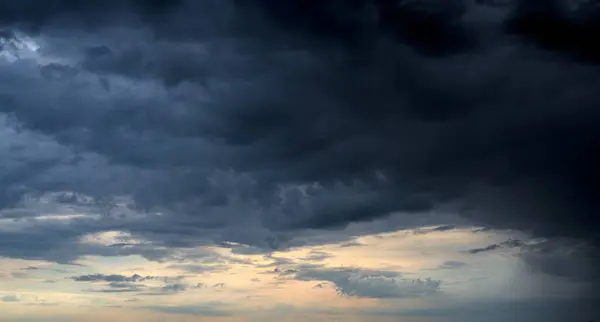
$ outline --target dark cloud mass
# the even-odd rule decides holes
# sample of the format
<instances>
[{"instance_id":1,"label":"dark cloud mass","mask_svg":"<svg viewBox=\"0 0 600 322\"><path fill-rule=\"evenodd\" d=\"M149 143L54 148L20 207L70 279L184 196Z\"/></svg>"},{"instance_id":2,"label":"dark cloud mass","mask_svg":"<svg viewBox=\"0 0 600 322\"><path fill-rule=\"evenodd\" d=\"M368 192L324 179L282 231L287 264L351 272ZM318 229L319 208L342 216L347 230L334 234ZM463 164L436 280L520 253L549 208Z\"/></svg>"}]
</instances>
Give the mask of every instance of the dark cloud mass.
<instances>
[{"instance_id":1,"label":"dark cloud mass","mask_svg":"<svg viewBox=\"0 0 600 322\"><path fill-rule=\"evenodd\" d=\"M560 51L567 55L597 63L600 62L600 50L594 45L592 40L600 29L600 3L594 0L586 1L563 1L551 0L543 2L532 0L524 0L519 2L513 14L506 24L508 30L521 35L548 49Z\"/></svg>"},{"instance_id":2,"label":"dark cloud mass","mask_svg":"<svg viewBox=\"0 0 600 322\"><path fill-rule=\"evenodd\" d=\"M598 4L594 0L575 8L552 1L479 1L453 0L219 1L23 1L0 2L0 132L0 203L3 220L32 216L29 221L12 221L12 228L0 236L0 255L68 261L87 253L111 255L141 252L148 258L160 259L171 255L163 248L125 244L107 250L98 246L80 246L66 255L67 246L88 233L119 229L155 245L177 247L226 242L240 243L239 251L257 253L264 250L347 239L352 236L318 239L316 230L337 231L350 223L370 221L398 212L407 214L402 224L409 227L430 210L455 212L474 224L528 231L539 237L577 239L595 250L600 240L597 229L600 151L600 62L593 39L598 30ZM84 207L98 217L54 222L40 221L27 198L38 200L37 207ZM50 193L75 192L90 199L84 203L71 199L43 199ZM40 48L33 53L30 36ZM451 229L443 220L432 224Z\"/></svg>"}]
</instances>

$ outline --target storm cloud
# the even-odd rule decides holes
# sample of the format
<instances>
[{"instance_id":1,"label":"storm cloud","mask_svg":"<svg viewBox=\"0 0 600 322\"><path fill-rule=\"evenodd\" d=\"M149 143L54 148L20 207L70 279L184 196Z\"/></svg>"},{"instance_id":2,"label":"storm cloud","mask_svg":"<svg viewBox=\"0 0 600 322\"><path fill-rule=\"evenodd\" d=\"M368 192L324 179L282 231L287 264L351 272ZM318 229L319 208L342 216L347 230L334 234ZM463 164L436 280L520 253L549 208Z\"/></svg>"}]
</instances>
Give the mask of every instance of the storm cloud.
<instances>
[{"instance_id":1,"label":"storm cloud","mask_svg":"<svg viewBox=\"0 0 600 322\"><path fill-rule=\"evenodd\" d=\"M600 61L591 40L598 30L596 1L573 9L556 1L536 2L523 0L501 6L463 0L393 1L271 1L151 1L85 1L7 2L0 4L0 154L0 220L8 224L0 229L0 256L68 262L86 254L109 256L136 254L155 260L178 257L176 249L235 242L236 252L258 253L306 245L347 241L371 229L380 231L438 225L441 232L457 226L427 213L452 213L473 225L526 231L536 237L577 240L586 245L585 262L590 267L600 241L597 229L600 151ZM83 236L106 231L123 231L129 234L112 247L81 242ZM380 286L381 279L357 280L337 287L344 292L361 294ZM548 250L529 250L528 263L545 266ZM435 283L423 282L411 294L437 289ZM87 276L109 282L128 282L128 277ZM471 253L522 245L493 245ZM384 295L390 297L404 295L395 288ZM73 216L52 219L59 210ZM374 223L397 216L386 224Z\"/></svg>"}]
</instances>

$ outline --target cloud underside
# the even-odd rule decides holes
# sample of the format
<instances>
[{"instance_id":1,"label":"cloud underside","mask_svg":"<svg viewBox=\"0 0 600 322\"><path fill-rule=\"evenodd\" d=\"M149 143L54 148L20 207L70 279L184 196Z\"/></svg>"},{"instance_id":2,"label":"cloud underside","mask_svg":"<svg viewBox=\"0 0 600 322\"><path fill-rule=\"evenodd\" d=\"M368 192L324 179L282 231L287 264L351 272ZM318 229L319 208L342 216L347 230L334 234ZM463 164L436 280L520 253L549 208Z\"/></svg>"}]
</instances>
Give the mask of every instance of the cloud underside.
<instances>
[{"instance_id":1,"label":"cloud underside","mask_svg":"<svg viewBox=\"0 0 600 322\"><path fill-rule=\"evenodd\" d=\"M597 245L596 219L598 194L600 72L593 51L584 44L599 26L581 11L523 1L512 9L471 5L461 1L428 1L418 5L393 6L391 1L357 1L352 3L305 1L293 11L275 1L226 1L144 1L97 3L47 1L42 4L21 1L0 4L0 21L7 30L0 33L0 191L1 221L9 223L0 235L0 256L69 262L85 254L108 255L139 254L160 261L175 256L171 250L233 241L256 253L295 246L347 240L370 229L377 231L436 224L453 228L440 213L455 213L473 224L525 230L542 237L574 238ZM580 31L574 39L546 39L534 29L523 30L522 19L539 25ZM79 243L81 236L107 231L128 232L113 246ZM351 225L390 217L389 224ZM366 286L362 280L338 289Z\"/></svg>"}]
</instances>

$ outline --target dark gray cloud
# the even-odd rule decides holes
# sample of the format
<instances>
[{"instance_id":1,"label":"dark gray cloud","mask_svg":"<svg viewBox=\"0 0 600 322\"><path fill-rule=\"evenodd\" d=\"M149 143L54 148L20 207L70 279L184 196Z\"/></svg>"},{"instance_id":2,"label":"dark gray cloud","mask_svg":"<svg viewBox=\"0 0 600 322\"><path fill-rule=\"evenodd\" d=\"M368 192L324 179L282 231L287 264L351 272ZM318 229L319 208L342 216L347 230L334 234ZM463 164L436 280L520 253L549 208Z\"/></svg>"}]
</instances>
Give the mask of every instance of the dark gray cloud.
<instances>
[{"instance_id":1,"label":"dark gray cloud","mask_svg":"<svg viewBox=\"0 0 600 322\"><path fill-rule=\"evenodd\" d=\"M326 281L334 284L338 293L345 296L349 296L371 298L409 298L433 295L439 291L441 281L429 279L403 279L399 273L388 271L377 271L353 269L329 269L321 268L319 269L305 269L294 272L293 278L298 280L307 281Z\"/></svg>"},{"instance_id":2,"label":"dark gray cloud","mask_svg":"<svg viewBox=\"0 0 600 322\"><path fill-rule=\"evenodd\" d=\"M491 251L501 248L502 247L498 244L492 244L482 248L476 248L468 250L467 252L471 254L477 254L479 253Z\"/></svg>"},{"instance_id":3,"label":"dark gray cloud","mask_svg":"<svg viewBox=\"0 0 600 322\"><path fill-rule=\"evenodd\" d=\"M418 229L413 232L416 234L425 234L439 232L443 232L453 230L457 227L454 225L441 225L443 226L439 226L431 228L426 228Z\"/></svg>"},{"instance_id":4,"label":"dark gray cloud","mask_svg":"<svg viewBox=\"0 0 600 322\"><path fill-rule=\"evenodd\" d=\"M526 245L522 249L518 255L527 263L539 272L559 277L571 279L576 281L588 283L590 292L595 292L595 290L591 289L600 278L594 258L595 254L595 249L586 244L576 240L543 240L538 242Z\"/></svg>"},{"instance_id":5,"label":"dark gray cloud","mask_svg":"<svg viewBox=\"0 0 600 322\"><path fill-rule=\"evenodd\" d=\"M202 288L204 285L203 283L189 284L184 282L186 276L177 276L173 277L163 276L142 276L135 274L131 276L115 275L94 274L92 275L83 275L69 278L77 282L107 282L104 288L98 289L86 289L87 292L114 293L127 293L134 292L138 295L167 295L180 293L189 290ZM161 286L153 286L141 283L145 281L155 281L165 283ZM221 284L215 284L215 288L225 286Z\"/></svg>"},{"instance_id":6,"label":"dark gray cloud","mask_svg":"<svg viewBox=\"0 0 600 322\"><path fill-rule=\"evenodd\" d=\"M600 15L600 6L596 0L580 1L563 1L553 0L542 2L531 0L520 0L506 25L508 30L536 43L544 48L561 52L574 58L591 61L596 63L600 62L600 50L591 44L594 36L600 29L599 19Z\"/></svg>"},{"instance_id":7,"label":"dark gray cloud","mask_svg":"<svg viewBox=\"0 0 600 322\"><path fill-rule=\"evenodd\" d=\"M173 284L168 284L162 287L161 290L162 292L169 293L173 293L182 292L188 289L188 285L180 283L171 283Z\"/></svg>"},{"instance_id":8,"label":"dark gray cloud","mask_svg":"<svg viewBox=\"0 0 600 322\"><path fill-rule=\"evenodd\" d=\"M456 269L461 268L467 266L467 263L459 261L447 261L438 267L440 269Z\"/></svg>"},{"instance_id":9,"label":"dark gray cloud","mask_svg":"<svg viewBox=\"0 0 600 322\"><path fill-rule=\"evenodd\" d=\"M282 276L282 277L295 275L299 271L296 269L291 269L293 268L285 269L276 268L271 271L267 273L277 274L278 276Z\"/></svg>"},{"instance_id":10,"label":"dark gray cloud","mask_svg":"<svg viewBox=\"0 0 600 322\"><path fill-rule=\"evenodd\" d=\"M120 17L114 17L115 14L121 13L122 18L131 18L130 12L134 11L142 15L146 18L150 18L164 10L167 10L179 1L165 0L145 0L117 1L68 1L52 0L42 3L33 1L13 2L5 2L0 5L0 23L21 23L30 28L37 29L47 23L54 22L73 23L80 27L84 25L88 27L94 27L100 24L113 23ZM126 20L120 18L125 24Z\"/></svg>"},{"instance_id":11,"label":"dark gray cloud","mask_svg":"<svg viewBox=\"0 0 600 322\"><path fill-rule=\"evenodd\" d=\"M109 275L101 274L92 274L86 275L74 276L67 278L77 282L108 282L107 286L110 288L120 288L127 289L135 286L141 288L145 286L139 283L147 281L157 281L165 283L165 286L178 284L178 281L184 280L185 276L143 276L136 274L129 276L114 274Z\"/></svg>"},{"instance_id":12,"label":"dark gray cloud","mask_svg":"<svg viewBox=\"0 0 600 322\"><path fill-rule=\"evenodd\" d=\"M70 277L72 280L80 282L94 282L98 281L113 282L134 282L141 281L145 279L150 279L153 277L147 278L143 277L137 274L130 276L119 275L115 274L111 275L97 274L92 274L90 275L85 275Z\"/></svg>"},{"instance_id":13,"label":"dark gray cloud","mask_svg":"<svg viewBox=\"0 0 600 322\"><path fill-rule=\"evenodd\" d=\"M575 238L597 247L598 167L600 69L591 40L597 29L596 9L565 9L555 3L521 0L506 8L462 1L294 1L283 6L279 1L173 1L47 2L38 6L29 1L0 3L1 50L12 58L0 60L0 196L1 218L0 251L1 256L69 262L85 254L109 256L139 254L153 260L174 259L172 249L231 242L236 253L257 253L297 246L346 241L369 230L356 222L371 222L374 231L455 223L423 215L435 211L454 212L474 224L523 230L548 238ZM109 230L128 231L131 239L110 247L80 243L81 235ZM52 221L38 219L41 209L76 207L91 215L84 218ZM33 209L26 200L58 192L76 193L91 202L69 197L40 202ZM36 38L40 49L31 53L26 35ZM403 218L376 223L392 213ZM132 197L126 206L117 198Z\"/></svg>"},{"instance_id":14,"label":"dark gray cloud","mask_svg":"<svg viewBox=\"0 0 600 322\"><path fill-rule=\"evenodd\" d=\"M466 251L467 253L472 254L477 254L492 251L499 249L506 248L519 248L525 246L525 242L515 239L510 239L508 240L500 243L488 245L488 246L480 248L474 248Z\"/></svg>"},{"instance_id":15,"label":"dark gray cloud","mask_svg":"<svg viewBox=\"0 0 600 322\"><path fill-rule=\"evenodd\" d=\"M398 152L398 155L413 155L414 162L409 159L401 163L406 170L400 171L396 166L390 168L392 164L398 164L396 156L384 154L378 158L377 164L370 164L367 160L358 160L359 156L369 154L360 146L352 143L354 139L352 137L347 138L343 131L337 134L331 132L336 130L336 126L330 126L328 130L335 137L331 137L327 132L319 135L323 135L326 145L331 147L341 146L339 152L335 152L336 148L326 148L316 155L310 151L301 147L309 146L313 149L318 148L316 141L312 143L315 139L308 138L312 133L319 133L318 128L311 127L312 122L306 122L301 115L295 115L282 107L273 109L267 106L285 106L289 104L281 94L290 90L282 88L278 90L276 86L284 85L285 83L278 83L275 81L279 75L272 75L274 78L264 85L257 82L249 88L251 96L255 98L248 101L247 105L256 104L257 106L240 109L239 111L231 111L236 113L231 115L211 115L210 117L215 119L205 121L211 123L202 126L203 120L196 117L195 113L190 107L186 113L191 113L183 120L173 119L173 117L163 113L168 113L159 107L148 109L149 114L138 121L127 116L127 113L135 113L135 110L107 111L110 114L99 118L107 120L108 122L118 122L113 124L118 128L125 126L130 129L124 133L112 133L110 136L104 133L100 136L99 132L97 138L91 137L92 140L100 139L100 137L106 142L77 142L79 145L83 144L82 148L93 149L110 158L139 168L141 164L156 167L159 166L165 170L169 169L171 172L180 166L172 162L175 155L182 161L181 166L185 167L193 164L195 170L185 173L187 178L201 176L208 170L202 170L198 164L199 159L193 155L182 154L182 151L174 150L170 153L166 151L140 150L137 152L123 145L123 150L113 150L120 147L114 144L108 144L106 140L118 139L122 145L127 142L123 140L125 134L133 140L135 140L135 145L140 147L141 142L138 142L137 133L143 131L144 135L164 135L163 137L168 138L169 135L178 137L169 139L159 146L175 148L177 144L184 144L184 141L192 143L192 146L186 144L184 147L186 151L193 151L190 149L195 144L201 143L201 136L190 142L190 135L202 135L203 133L176 133L171 131L184 131L187 126L191 131L191 126L207 128L213 135L215 131L221 132L225 129L230 130L234 129L246 138L245 140L250 140L248 143L238 142L239 140L231 136L238 136L237 133L216 133L216 135L223 136L228 141L232 142L233 146L237 146L236 150L249 152L255 151L260 154L263 160L252 160L252 152L247 159L250 162L249 164L231 164L237 168L244 170L251 169L261 171L262 166L259 168L256 167L265 161L277 168L277 179L284 182L289 180L321 180L323 188L310 188L310 193L318 196L310 199L315 201L307 208L306 206L303 209L284 209L286 212L291 212L283 222L283 217L269 218L265 221L274 223L272 228L281 228L294 227L316 227L335 225L338 223L345 223L347 220L358 220L371 217L373 214L384 214L393 210L410 210L426 209L438 203L446 200L445 196L452 197L443 191L435 191L447 185L459 184L459 182L447 181L446 184L442 184L444 179L440 176L448 176L449 175L464 178L476 177L470 184L477 184L487 185L494 182L488 180L490 175L494 175L494 169L509 167L506 169L507 172L513 167L508 165L496 164L494 155L507 155L507 157L512 158L517 156L508 153L517 152L518 149L529 150L525 147L519 148L518 139L514 144L512 142L495 142L491 141L484 144L471 141L475 138L493 138L500 134L494 134L496 130L500 131L510 124L497 124L498 129L491 129L488 126L481 129L487 133L472 132L481 130L479 128L472 128L468 124L492 121L491 115L481 120L479 118L481 116L485 117L487 112L477 112L477 119L469 119L471 113L466 110L464 112L457 111L456 117L460 117L462 121L457 122L442 115L436 116L430 113L446 113L442 111L429 111L426 109L446 105L450 109L454 100L456 106L462 106L470 110L475 110L478 105L486 105L483 100L473 97L474 101L462 102L460 96L469 97L476 91L477 84L486 85L478 81L474 83L475 80L462 79L454 79L459 76L463 77L463 74L449 75L447 80L448 84L437 84L424 76L428 73L447 71L451 67L442 65L440 63L423 59L418 56L411 56L410 53L397 49L394 52L396 55L397 68L403 69L402 60L417 62L423 67L409 72L421 77L423 83L414 88L407 88L408 93L399 94L387 93L383 89L374 91L374 89L364 88L366 84L359 84L359 80L365 78L366 74L361 74L361 70L371 73L384 66L380 66L369 59L366 65L348 65L349 61L346 60L331 65L327 60L330 59L318 48L308 52L306 58L299 57L300 61L305 58L309 68L304 70L304 74L289 68L289 61L276 61L277 64L282 64L281 67L286 67L284 70L286 74L280 77L314 77L310 75L303 75L313 70L320 73L323 71L321 68L325 63L331 66L332 80L337 79L335 75L339 75L352 66L352 73L357 73L345 78L342 83L339 83L340 87L356 89L356 91L350 91L350 93L355 92L364 97L373 98L375 101L368 104L379 105L397 104L406 105L409 109L415 109L414 111L409 110L395 111L384 109L380 111L374 110L369 110L370 116L367 119L356 113L361 111L349 107L345 108L332 106L323 109L319 102L324 102L326 97L331 96L327 101L333 99L335 102L351 98L343 96L349 91L344 91L343 93L334 88L327 88L327 93L319 93L315 85L297 90L314 93L305 97L306 105L314 106L315 110L323 117L314 118L315 120L338 118L343 124L340 124L339 130L348 129L350 132L356 133L355 128L358 130L362 128L359 132L364 134L356 138L360 140L370 140L386 144L385 139L378 133L380 128L385 128L385 126L374 128L378 131L371 131L370 128L365 128L371 124L363 121L372 120L376 124L381 117L389 120L394 119L399 123L392 126L406 128L412 136L420 137L424 141L419 146L411 147L408 145L406 146L409 150L404 152ZM210 200L197 200L199 193L209 190L208 187L189 186L180 181L187 179L175 176L172 181L177 181L182 190L185 187L190 190L179 191L171 197L162 194L161 198L141 198L149 192L137 191L139 200L163 205L176 202L179 204L189 197L193 200L186 200L191 203L213 202L223 196L214 195L202 199L210 199ZM446 137L446 129L451 131L449 133L457 133L453 135L455 138L448 138L452 140L456 139L456 148L463 144L461 140L464 140L465 148L470 147L459 153L452 152L453 154L464 155L464 161L456 160L458 168L449 164L441 163L437 166L434 161L444 159L435 154L444 153L442 146L450 146L426 143L430 140L438 141L434 138L439 137ZM382 172L387 175L387 181L392 181L386 184L375 181L375 182L356 185L354 184L348 187L340 186L338 190L332 179L345 180L346 178L359 178L367 181L368 178L363 177L370 171L379 169L387 170ZM70 129L81 127L89 129L93 125L79 123L82 120L71 117L69 118L54 118L59 122L67 122L61 126L62 140L72 141L76 132L68 133ZM27 114L23 110L16 111L19 118L26 124L47 132L53 133L58 124L53 125L53 129L35 120L40 119L41 114ZM272 80L274 86L270 92L277 93L271 99L275 101L269 104L263 104L256 100L261 100L263 97L255 97L255 90L260 90L263 86L271 85ZM500 77L499 79L521 77L521 75L510 74L510 71L504 71L503 73L495 74L500 71L493 70L482 72L481 75L476 75L477 78L491 77L488 79L493 80L495 77ZM270 115L281 119L279 122L260 122L255 125L248 122L254 122L253 117L247 117L247 113L258 113L257 115ZM477 150L479 145L484 146L495 146L494 151L489 152L493 154L486 160L471 159L480 153ZM85 59L97 59L99 56L114 55L114 50L90 50ZM420 102L421 97L452 96L446 101L449 104L438 104L434 102ZM148 55L157 55L152 51L155 45L160 47L160 44L141 42L139 51ZM288 128L290 131L299 126L287 123L288 121L307 126L306 133L289 132L286 134L280 131ZM425 186L437 187L429 192L405 194L405 190L410 191L413 190L413 187ZM321 190L329 190L336 195L341 194L331 201L333 196L319 201L318 195ZM332 155L331 153L339 153L340 160L337 170L327 166L325 160L338 160L337 154ZM471 66L474 68L478 62L468 61L452 60L458 66ZM286 155L289 153L284 151L274 153L277 149L269 148L277 146L302 154L298 156ZM546 178L551 169L548 169L546 174L541 173L532 178L533 182L531 184L535 185L538 179L551 180L552 178ZM264 49L261 49L259 52L251 52L247 54L254 59L263 60ZM392 203L390 195L407 195L407 200ZM483 165L484 162L493 162L483 167L480 172L476 168L465 165L475 162ZM190 45L182 44L179 50L185 55L191 55ZM552 153L543 146L536 149L541 151L532 151L531 153L540 153L539 156ZM257 132L252 129L261 124L261 131L267 131L265 140L262 139L263 134ZM165 66L170 66L172 63L168 61L158 61L149 64L152 66L164 64ZM506 58L517 60L512 63L528 63L520 56ZM510 110L504 113L508 121L517 117ZM557 115L550 118L549 123L552 124L552 119L560 117L561 123L555 126L564 127L570 124L561 125L564 119ZM201 155L205 159L207 154L199 152L202 151L202 145L195 149L198 157ZM355 169L348 168L348 166L353 167L351 164L344 165L347 161L362 165ZM536 187L527 182L522 188L530 191ZM294 134L299 141L296 145L291 137L290 140L283 138ZM486 61L489 59L499 59L499 57L487 57L481 53L479 58ZM448 92L444 94L442 89L451 83L458 88L449 87ZM158 75L153 75L152 72L146 76L151 78L162 77L162 72L157 72ZM234 62L243 63L243 57L231 57ZM518 166L523 162L532 162L515 160L508 161ZM211 77L218 77L220 70L210 72ZM220 153L217 150L209 154L211 157L218 157ZM64 102L67 107L64 111L66 114L73 103ZM559 107L552 108L552 114L560 113ZM94 72L99 71L84 64L83 67ZM348 204L348 209L352 210L337 209L344 204ZM519 136L529 137L528 133L514 133ZM519 184L520 178L510 180L509 185L512 182ZM426 165L431 162L420 162L431 158L434 164ZM197 121L201 123L194 123L187 125L180 122L190 122ZM501 188L499 194L511 192ZM440 120L429 120L430 117L439 118L440 117L444 118ZM183 135L187 140L174 140ZM501 86L501 82L498 88L500 90L510 90ZM503 102L495 102L495 106L501 106ZM456 197L469 193L465 190ZM532 61L540 65L541 70L544 63ZM477 200L487 196L474 196ZM177 62L186 61L186 59L176 59ZM249 151L243 147L247 146L253 148ZM337 213L345 214L337 219ZM262 152L272 151L268 156ZM290 163L288 161L292 158L297 161ZM282 167L284 164L290 164L291 167ZM163 133L152 133L147 131L158 131ZM444 171L439 173L448 173L442 175L435 174L440 171ZM408 135L409 133L398 133L398 135ZM435 168L444 167L448 170L441 169L437 170ZM229 164L231 161L218 160ZM178 199L169 201L168 198L177 198ZM328 222L321 223L320 221L327 219ZM77 135L77 139L80 140L82 135ZM127 75L132 76L130 72L124 72ZM454 113L453 110L448 110L447 113ZM310 155L314 155L320 157L316 159ZM147 58L152 61L154 58L151 56ZM487 111L494 115L494 110ZM132 153L136 154L128 156L123 153L130 154ZM293 165L296 164L301 167L299 169ZM396 86L404 86L402 82ZM169 159L161 159L163 155ZM576 72L573 77L579 77ZM157 122L159 119L162 125L159 125ZM421 170L413 167L423 167ZM151 140L156 142L154 139L160 140L158 137ZM392 83L385 83L392 87ZM416 94L416 98L409 97ZM339 118L334 116L340 113ZM361 119L360 125L356 122ZM474 172L470 174L463 171ZM399 186L397 183L405 182ZM261 185L256 188L262 187L269 188ZM263 189L257 189L257 191L264 191ZM540 131L546 131L542 127ZM526 145L525 141L519 141ZM221 147L226 151L227 147ZM519 159L527 159L519 156ZM204 166L210 167L210 163ZM342 141L338 140L337 137L340 137ZM111 151L105 150L110 147ZM164 54L169 56L170 52ZM313 100L315 104L307 99ZM417 132L413 132L412 129L417 130ZM247 197L258 197L258 196L247 196ZM230 78L230 75L223 75ZM219 103L219 105L226 103L226 102ZM209 116L213 111L208 112ZM412 172L414 175L407 175ZM156 180L163 180L157 177ZM356 157L346 157L345 155ZM284 51L282 58L286 53ZM296 60L295 64L300 62ZM552 70L546 72L552 73ZM552 85L546 81L546 84ZM238 93L244 95L244 92ZM503 136L502 140L507 138ZM94 133L90 132L93 137ZM292 178L290 175L295 174ZM194 194L190 195L193 190ZM564 162L559 160L557 162Z\"/></svg>"}]
</instances>

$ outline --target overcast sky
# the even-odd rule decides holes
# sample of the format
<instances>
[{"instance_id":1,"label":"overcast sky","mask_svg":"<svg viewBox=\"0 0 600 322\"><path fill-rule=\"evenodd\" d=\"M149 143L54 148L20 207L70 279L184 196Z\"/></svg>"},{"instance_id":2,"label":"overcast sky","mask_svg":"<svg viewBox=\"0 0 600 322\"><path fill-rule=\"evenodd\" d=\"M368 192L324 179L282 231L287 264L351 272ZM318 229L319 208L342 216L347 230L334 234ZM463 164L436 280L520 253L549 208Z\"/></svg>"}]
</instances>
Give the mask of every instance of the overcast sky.
<instances>
[{"instance_id":1,"label":"overcast sky","mask_svg":"<svg viewBox=\"0 0 600 322\"><path fill-rule=\"evenodd\" d=\"M0 321L273 321L532 322L589 321L600 318L597 303L600 180L600 51L595 44L600 28L600 1L472 0L114 0L94 1L0 1Z\"/></svg>"}]
</instances>

